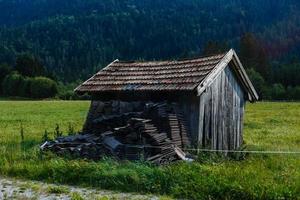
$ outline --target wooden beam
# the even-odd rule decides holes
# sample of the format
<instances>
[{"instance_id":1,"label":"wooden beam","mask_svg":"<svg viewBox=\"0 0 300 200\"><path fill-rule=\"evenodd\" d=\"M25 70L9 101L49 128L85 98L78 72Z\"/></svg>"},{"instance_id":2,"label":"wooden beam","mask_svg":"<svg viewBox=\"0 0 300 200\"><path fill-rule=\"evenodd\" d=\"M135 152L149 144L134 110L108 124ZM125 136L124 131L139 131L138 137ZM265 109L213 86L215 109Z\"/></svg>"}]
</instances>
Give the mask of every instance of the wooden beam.
<instances>
[{"instance_id":1,"label":"wooden beam","mask_svg":"<svg viewBox=\"0 0 300 200\"><path fill-rule=\"evenodd\" d=\"M255 89L246 72L242 64L235 51L233 49L233 60L237 62L238 71L239 71L241 76L244 80L244 81L248 87L249 91L252 93L253 101L255 101L259 99L259 97Z\"/></svg>"},{"instance_id":2,"label":"wooden beam","mask_svg":"<svg viewBox=\"0 0 300 200\"><path fill-rule=\"evenodd\" d=\"M199 85L197 88L197 91L199 97L203 92L204 92L206 88L210 86L222 71L229 63L232 59L234 52L232 48L222 59L209 74Z\"/></svg>"}]
</instances>

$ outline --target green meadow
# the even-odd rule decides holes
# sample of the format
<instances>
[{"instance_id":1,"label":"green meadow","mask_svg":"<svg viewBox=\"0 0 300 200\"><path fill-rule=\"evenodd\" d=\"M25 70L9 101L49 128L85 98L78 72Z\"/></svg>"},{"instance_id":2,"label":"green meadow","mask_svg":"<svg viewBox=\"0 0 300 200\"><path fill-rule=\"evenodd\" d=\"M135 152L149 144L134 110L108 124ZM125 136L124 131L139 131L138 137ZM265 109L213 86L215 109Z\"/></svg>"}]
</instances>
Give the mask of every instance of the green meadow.
<instances>
[{"instance_id":1,"label":"green meadow","mask_svg":"<svg viewBox=\"0 0 300 200\"><path fill-rule=\"evenodd\" d=\"M89 101L0 101L0 176L9 176L23 179L38 180L47 182L77 185L128 192L149 193L165 195L171 198L202 199L300 199L300 154L251 154L235 155L225 158L219 155L211 154L198 154L198 160L192 163L179 162L166 166L154 166L147 163L119 162L106 158L97 162L85 160L75 160L49 155L44 155L39 152L39 146L46 130L50 138L54 136L55 129L58 125L60 131L67 135L71 128L79 132L84 122L89 106ZM264 102L253 104L247 104L244 131L245 149L250 150L291 151L300 151L300 103L280 103Z\"/></svg>"}]
</instances>

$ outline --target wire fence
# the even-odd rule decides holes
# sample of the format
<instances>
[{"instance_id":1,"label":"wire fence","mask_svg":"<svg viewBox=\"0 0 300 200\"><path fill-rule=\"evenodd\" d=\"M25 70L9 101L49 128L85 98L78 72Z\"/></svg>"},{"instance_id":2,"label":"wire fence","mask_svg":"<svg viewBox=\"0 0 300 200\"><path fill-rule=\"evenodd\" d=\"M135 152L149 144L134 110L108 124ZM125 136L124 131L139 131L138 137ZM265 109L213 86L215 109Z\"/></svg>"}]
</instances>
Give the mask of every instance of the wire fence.
<instances>
[{"instance_id":1,"label":"wire fence","mask_svg":"<svg viewBox=\"0 0 300 200\"><path fill-rule=\"evenodd\" d=\"M207 152L224 153L244 153L261 154L293 154L300 155L300 151L272 151L256 150L220 150L204 149L183 149L186 151L192 151L203 152Z\"/></svg>"},{"instance_id":2,"label":"wire fence","mask_svg":"<svg viewBox=\"0 0 300 200\"><path fill-rule=\"evenodd\" d=\"M212 149L190 148L184 148L181 150L186 151L190 151L203 152L220 153L241 153L258 154L289 154L300 155L300 151L282 151L264 150L227 150L216 150ZM149 148L156 149L163 149L164 147L148 145L143 145L142 147L138 145L129 145L129 147ZM170 148L169 146L168 148Z\"/></svg>"}]
</instances>

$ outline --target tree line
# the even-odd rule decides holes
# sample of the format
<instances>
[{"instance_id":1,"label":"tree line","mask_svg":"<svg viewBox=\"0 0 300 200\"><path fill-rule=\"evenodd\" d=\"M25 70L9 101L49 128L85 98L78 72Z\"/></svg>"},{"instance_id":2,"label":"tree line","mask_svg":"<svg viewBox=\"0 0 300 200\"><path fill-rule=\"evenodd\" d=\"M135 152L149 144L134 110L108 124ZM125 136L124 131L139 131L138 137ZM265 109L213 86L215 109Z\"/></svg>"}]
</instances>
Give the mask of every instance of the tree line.
<instances>
[{"instance_id":1,"label":"tree line","mask_svg":"<svg viewBox=\"0 0 300 200\"><path fill-rule=\"evenodd\" d=\"M58 80L56 76L50 72L44 67L39 59L30 54L22 54L17 57L15 66L11 66L5 63L0 64L0 96L9 97L25 98L34 99L57 98L65 100L77 100L82 99L82 100L91 98L87 95L82 95L80 96L74 93L74 89L81 81L74 82L70 83L64 83Z\"/></svg>"},{"instance_id":2,"label":"tree line","mask_svg":"<svg viewBox=\"0 0 300 200\"><path fill-rule=\"evenodd\" d=\"M4 96L14 96L32 98L47 98L54 97L58 93L58 89L57 84L46 71L46 70L39 60L28 54L24 54L19 56L16 61L16 66L12 67L6 64L0 64L0 93Z\"/></svg>"}]
</instances>

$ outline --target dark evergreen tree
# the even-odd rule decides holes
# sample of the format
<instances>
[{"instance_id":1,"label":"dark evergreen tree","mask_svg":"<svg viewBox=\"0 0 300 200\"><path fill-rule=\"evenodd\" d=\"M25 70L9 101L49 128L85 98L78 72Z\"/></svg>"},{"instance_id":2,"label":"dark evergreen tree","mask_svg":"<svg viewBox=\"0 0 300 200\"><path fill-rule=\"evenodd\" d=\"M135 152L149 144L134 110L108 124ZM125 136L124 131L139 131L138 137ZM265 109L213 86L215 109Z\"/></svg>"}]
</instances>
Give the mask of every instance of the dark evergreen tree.
<instances>
[{"instance_id":1,"label":"dark evergreen tree","mask_svg":"<svg viewBox=\"0 0 300 200\"><path fill-rule=\"evenodd\" d=\"M225 43L223 43L210 41L204 46L203 55L211 55L215 54L224 53L230 49L228 45Z\"/></svg>"},{"instance_id":2,"label":"dark evergreen tree","mask_svg":"<svg viewBox=\"0 0 300 200\"><path fill-rule=\"evenodd\" d=\"M21 75L26 76L33 77L37 76L41 76L45 74L45 70L43 66L39 60L33 56L29 54L25 54L18 56L16 61L15 70L19 72Z\"/></svg>"},{"instance_id":3,"label":"dark evergreen tree","mask_svg":"<svg viewBox=\"0 0 300 200\"><path fill-rule=\"evenodd\" d=\"M270 73L270 65L268 59L268 57L266 51L261 44L257 38L251 33L247 33L241 37L240 46L240 57L245 67L249 69L251 68L255 69L255 71L259 72L265 79L270 80L271 80Z\"/></svg>"},{"instance_id":4,"label":"dark evergreen tree","mask_svg":"<svg viewBox=\"0 0 300 200\"><path fill-rule=\"evenodd\" d=\"M0 64L0 94L1 94L3 93L2 88L2 84L5 77L10 73L12 69L9 65L5 64Z\"/></svg>"}]
</instances>

